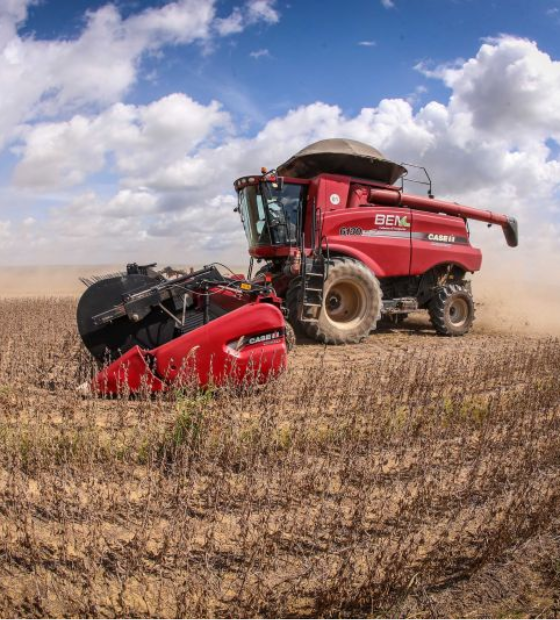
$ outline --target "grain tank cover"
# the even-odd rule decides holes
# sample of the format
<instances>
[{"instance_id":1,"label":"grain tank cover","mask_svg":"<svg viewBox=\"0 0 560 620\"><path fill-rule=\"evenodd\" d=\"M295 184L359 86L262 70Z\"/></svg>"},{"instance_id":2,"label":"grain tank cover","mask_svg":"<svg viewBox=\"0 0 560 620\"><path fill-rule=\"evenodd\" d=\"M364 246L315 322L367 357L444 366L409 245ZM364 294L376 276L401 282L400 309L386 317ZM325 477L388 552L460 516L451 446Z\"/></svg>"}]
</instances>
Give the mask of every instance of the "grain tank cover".
<instances>
[{"instance_id":1,"label":"grain tank cover","mask_svg":"<svg viewBox=\"0 0 560 620\"><path fill-rule=\"evenodd\" d=\"M277 168L278 175L305 179L313 177L321 173L338 174L393 184L400 176L406 172L406 168L388 160L376 149L366 144L354 140L337 138L318 141L304 148Z\"/></svg>"}]
</instances>

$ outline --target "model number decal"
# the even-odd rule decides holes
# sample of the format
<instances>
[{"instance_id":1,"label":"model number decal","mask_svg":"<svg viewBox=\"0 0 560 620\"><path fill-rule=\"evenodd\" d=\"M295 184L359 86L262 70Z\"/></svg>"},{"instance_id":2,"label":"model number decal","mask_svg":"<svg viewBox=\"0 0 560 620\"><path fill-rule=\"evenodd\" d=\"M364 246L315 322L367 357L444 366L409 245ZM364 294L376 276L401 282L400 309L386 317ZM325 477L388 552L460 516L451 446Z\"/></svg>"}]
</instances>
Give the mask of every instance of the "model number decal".
<instances>
[{"instance_id":1,"label":"model number decal","mask_svg":"<svg viewBox=\"0 0 560 620\"><path fill-rule=\"evenodd\" d=\"M341 236L350 235L362 235L364 231L363 230L362 228L358 227L343 227L342 229L341 227L339 232Z\"/></svg>"},{"instance_id":2,"label":"model number decal","mask_svg":"<svg viewBox=\"0 0 560 620\"><path fill-rule=\"evenodd\" d=\"M393 226L367 230L357 226L353 227L341 227L338 233L342 236L384 237L406 238L444 244L459 244L468 245L469 242L467 237L434 233L409 232L410 224L400 224L401 227Z\"/></svg>"}]
</instances>

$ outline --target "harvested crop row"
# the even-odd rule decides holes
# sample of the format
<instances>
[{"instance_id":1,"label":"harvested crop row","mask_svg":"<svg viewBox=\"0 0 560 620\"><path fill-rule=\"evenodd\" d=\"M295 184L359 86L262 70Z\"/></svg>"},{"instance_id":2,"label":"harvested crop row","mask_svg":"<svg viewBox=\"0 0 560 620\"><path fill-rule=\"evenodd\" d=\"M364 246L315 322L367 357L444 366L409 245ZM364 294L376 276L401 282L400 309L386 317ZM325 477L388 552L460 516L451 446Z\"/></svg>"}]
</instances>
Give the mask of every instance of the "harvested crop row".
<instances>
[{"instance_id":1,"label":"harvested crop row","mask_svg":"<svg viewBox=\"0 0 560 620\"><path fill-rule=\"evenodd\" d=\"M0 367L0 614L5 615L187 616L368 615L405 614L464 615L473 611L475 592L478 614L511 613L521 605L526 612L554 614L558 556L556 541L560 487L560 380L560 344L556 340L471 335L460 343L405 331L373 335L366 344L332 349L301 345L293 356L288 374L260 389L202 394L193 390L157 398L81 399L74 388L94 371L72 328L76 302L72 298L0 301L1 348ZM516 585L508 590L483 588L482 577Z\"/></svg>"}]
</instances>

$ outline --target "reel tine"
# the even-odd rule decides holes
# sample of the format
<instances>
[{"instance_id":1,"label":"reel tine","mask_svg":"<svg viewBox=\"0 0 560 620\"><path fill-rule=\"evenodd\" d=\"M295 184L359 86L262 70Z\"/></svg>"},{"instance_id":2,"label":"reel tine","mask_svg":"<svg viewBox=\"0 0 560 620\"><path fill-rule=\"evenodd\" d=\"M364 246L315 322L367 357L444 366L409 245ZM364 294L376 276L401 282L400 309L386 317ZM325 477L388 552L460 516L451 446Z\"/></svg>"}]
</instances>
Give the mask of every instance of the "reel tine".
<instances>
[{"instance_id":1,"label":"reel tine","mask_svg":"<svg viewBox=\"0 0 560 620\"><path fill-rule=\"evenodd\" d=\"M99 275L94 275L87 277L79 277L79 280L88 288L94 284L104 280L106 280L119 277L123 277L127 275L126 272L114 272L116 273L111 273Z\"/></svg>"}]
</instances>

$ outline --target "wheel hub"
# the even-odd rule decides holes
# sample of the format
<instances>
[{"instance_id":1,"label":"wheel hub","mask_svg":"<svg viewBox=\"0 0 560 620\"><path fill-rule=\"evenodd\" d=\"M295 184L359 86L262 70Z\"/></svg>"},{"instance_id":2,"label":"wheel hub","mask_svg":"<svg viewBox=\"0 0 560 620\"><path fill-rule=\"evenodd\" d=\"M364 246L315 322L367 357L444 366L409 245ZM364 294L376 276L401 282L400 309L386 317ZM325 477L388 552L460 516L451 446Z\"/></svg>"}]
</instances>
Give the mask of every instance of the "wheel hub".
<instances>
[{"instance_id":1,"label":"wheel hub","mask_svg":"<svg viewBox=\"0 0 560 620\"><path fill-rule=\"evenodd\" d=\"M334 311L340 308L341 303L341 299L339 295L335 293L333 293L329 295L327 302L328 309L331 311Z\"/></svg>"},{"instance_id":2,"label":"wheel hub","mask_svg":"<svg viewBox=\"0 0 560 620\"><path fill-rule=\"evenodd\" d=\"M449 319L452 324L456 327L462 327L468 319L469 311L468 305L466 300L462 298L455 298L450 302L449 307Z\"/></svg>"},{"instance_id":3,"label":"wheel hub","mask_svg":"<svg viewBox=\"0 0 560 620\"><path fill-rule=\"evenodd\" d=\"M352 280L342 280L335 283L329 291L326 297L325 309L329 320L337 324L340 329L353 329L356 323L361 321L367 305L365 294L361 286Z\"/></svg>"}]
</instances>

